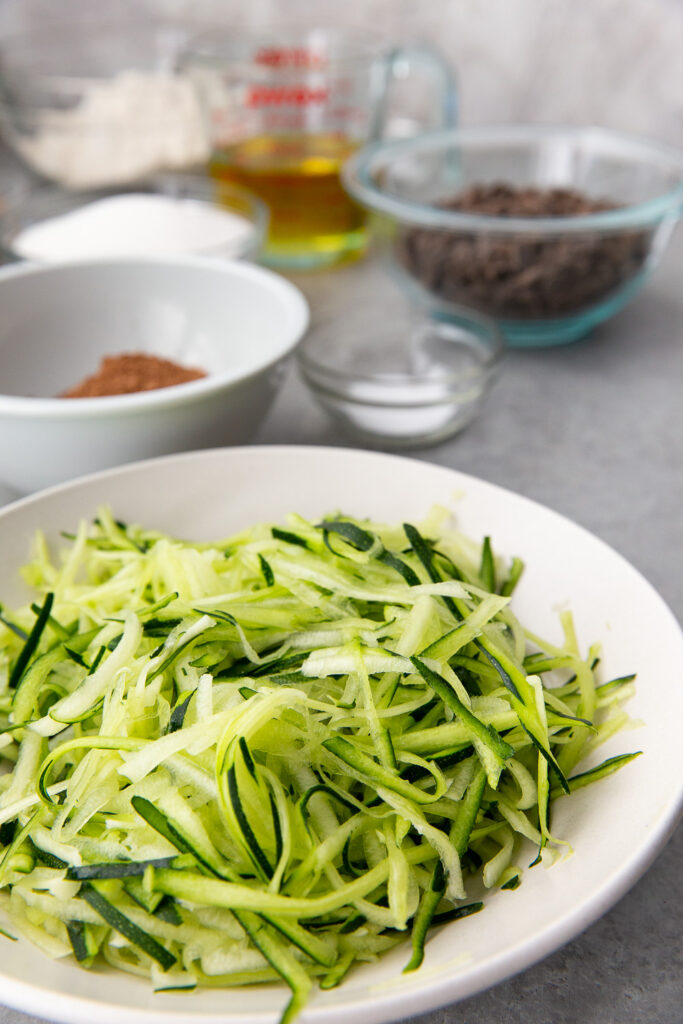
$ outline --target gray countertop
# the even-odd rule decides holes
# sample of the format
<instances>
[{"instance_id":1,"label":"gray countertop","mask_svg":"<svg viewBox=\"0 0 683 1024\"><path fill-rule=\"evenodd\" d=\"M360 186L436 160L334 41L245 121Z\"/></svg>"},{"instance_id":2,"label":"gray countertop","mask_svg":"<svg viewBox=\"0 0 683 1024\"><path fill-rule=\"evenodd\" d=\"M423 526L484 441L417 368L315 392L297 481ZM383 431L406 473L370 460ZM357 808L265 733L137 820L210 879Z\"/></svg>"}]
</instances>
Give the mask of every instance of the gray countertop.
<instances>
[{"instance_id":1,"label":"gray countertop","mask_svg":"<svg viewBox=\"0 0 683 1024\"><path fill-rule=\"evenodd\" d=\"M683 506L683 233L680 229L654 279L633 305L584 341L561 348L510 352L482 416L457 438L432 448L412 452L415 457L468 472L538 500L572 518L616 548L648 578L680 617L683 610L683 575L675 563L681 547L681 510ZM681 827L644 877L620 903L576 940L524 973L462 1003L414 1019L415 1024L674 1024L683 1020L683 936L681 926L683 831ZM362 303L370 324L373 319L393 320L401 330L403 301L372 260L330 272L295 276L311 302L314 320L337 317L342 339L345 311ZM293 370L255 443L348 444L316 406ZM31 1024L32 1018L0 1007L0 1024ZM0 503L12 497L0 487Z\"/></svg>"}]
</instances>

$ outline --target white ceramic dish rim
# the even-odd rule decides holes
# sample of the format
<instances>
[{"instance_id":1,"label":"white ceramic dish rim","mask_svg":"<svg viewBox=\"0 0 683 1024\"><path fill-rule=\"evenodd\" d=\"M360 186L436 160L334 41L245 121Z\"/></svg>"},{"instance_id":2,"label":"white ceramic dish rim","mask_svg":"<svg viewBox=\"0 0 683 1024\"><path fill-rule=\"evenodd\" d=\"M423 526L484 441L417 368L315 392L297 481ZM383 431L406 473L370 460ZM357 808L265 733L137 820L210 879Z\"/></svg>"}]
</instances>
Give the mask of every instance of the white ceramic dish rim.
<instances>
[{"instance_id":1,"label":"white ceramic dish rim","mask_svg":"<svg viewBox=\"0 0 683 1024\"><path fill-rule=\"evenodd\" d=\"M137 266L163 266L203 270L260 282L280 297L289 310L291 323L278 348L247 370L211 374L198 380L155 390L121 395L83 398L70 401L58 398L44 398L0 394L0 413L18 418L74 420L116 415L122 416L150 409L179 405L213 395L229 386L243 383L268 369L293 352L308 327L310 316L308 304L299 289L279 275L262 267L236 261L220 261L210 257L194 255L176 256L149 256L90 259L49 264L39 264L29 261L0 269L0 288L3 281L24 276L37 276L81 268Z\"/></svg>"},{"instance_id":2,"label":"white ceramic dish rim","mask_svg":"<svg viewBox=\"0 0 683 1024\"><path fill-rule=\"evenodd\" d=\"M371 1005L362 998L344 1005L343 1012L364 1011L363 1024L385 1024L446 1005L455 998L460 1000L484 990L538 962L581 933L605 913L638 881L671 836L683 807L683 779L681 775L676 796L644 839L597 893L539 931L534 937L467 970L466 981L458 971L438 977L427 976L423 984L408 991L399 987L394 994L389 987L374 993ZM419 461L402 456L334 448L284 445L216 449L165 456L94 473L19 500L0 510L0 526L5 515L88 483L101 482L166 463L180 463L200 457L220 462L227 454L248 451L256 460L261 452L276 452L283 457L311 452L332 460L362 455L366 459L392 460L398 472L403 465ZM99 1011L107 1010L107 1020L128 1024L246 1024L244 1015L193 1012L185 1007L178 1012L137 1007L117 1007L81 996L50 993L50 1018L69 1024L90 1024ZM502 499L509 498L542 512L558 525L567 525L614 557L655 598L674 629L680 629L672 612L645 577L619 553L568 517L510 490L450 468L433 465L434 471L452 474L454 484L484 489ZM2 974L2 1002L26 1013L44 1014L45 992ZM301 1022L338 1023L340 1006L319 1006L301 1015ZM249 1012L248 1024L273 1024L272 1011Z\"/></svg>"}]
</instances>

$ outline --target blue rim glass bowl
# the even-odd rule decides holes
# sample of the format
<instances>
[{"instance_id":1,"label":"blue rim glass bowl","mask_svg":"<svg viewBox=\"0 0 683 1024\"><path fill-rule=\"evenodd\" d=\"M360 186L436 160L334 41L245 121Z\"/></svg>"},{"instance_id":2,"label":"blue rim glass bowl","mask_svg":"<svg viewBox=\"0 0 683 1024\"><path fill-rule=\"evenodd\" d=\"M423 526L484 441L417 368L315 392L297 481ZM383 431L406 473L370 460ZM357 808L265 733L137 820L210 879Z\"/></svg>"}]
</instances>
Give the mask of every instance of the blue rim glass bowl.
<instances>
[{"instance_id":1,"label":"blue rim glass bowl","mask_svg":"<svg viewBox=\"0 0 683 1024\"><path fill-rule=\"evenodd\" d=\"M376 143L360 151L344 166L344 184L352 196L375 215L375 230L388 262L432 316L448 320L464 304L495 318L511 347L547 346L576 340L620 310L637 293L657 265L683 209L683 152L664 145L607 129L534 125L466 128L436 132L405 140ZM515 188L570 189L611 206L598 212L571 216L516 217L465 212L441 206L471 186L502 184ZM523 289L517 276L511 288L505 275L523 271L529 286Z\"/></svg>"}]
</instances>

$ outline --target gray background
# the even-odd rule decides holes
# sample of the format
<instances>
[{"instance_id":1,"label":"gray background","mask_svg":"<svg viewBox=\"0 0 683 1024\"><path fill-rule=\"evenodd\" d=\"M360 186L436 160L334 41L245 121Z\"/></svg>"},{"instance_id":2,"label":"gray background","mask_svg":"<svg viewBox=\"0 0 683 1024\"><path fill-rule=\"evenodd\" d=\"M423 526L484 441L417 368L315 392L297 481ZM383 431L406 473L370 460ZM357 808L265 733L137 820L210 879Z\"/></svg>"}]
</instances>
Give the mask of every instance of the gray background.
<instances>
[{"instance_id":1,"label":"gray background","mask_svg":"<svg viewBox=\"0 0 683 1024\"><path fill-rule=\"evenodd\" d=\"M42 26L70 15L128 16L140 20L146 13L196 22L214 21L230 26L293 22L347 24L383 33L387 38L401 42L420 37L436 46L459 74L462 118L464 122L555 121L597 123L658 137L676 144L683 143L683 0L0 0L0 34L22 26Z\"/></svg>"},{"instance_id":2,"label":"gray background","mask_svg":"<svg viewBox=\"0 0 683 1024\"><path fill-rule=\"evenodd\" d=\"M469 472L535 498L573 518L619 550L645 574L679 615L683 612L683 577L680 571L683 432L683 232L680 228L655 278L634 304L587 340L565 348L510 353L483 415L457 439L414 455ZM300 17L371 25L400 40L418 35L436 42L458 69L463 121L559 120L600 123L653 135L675 144L683 143L683 4L678 0L421 0L345 0L344 4L290 0L157 0L153 2L108 4L109 11L161 11L181 16L218 16L228 24ZM521 975L463 1003L415 1019L415 1024L679 1024L683 1019L683 939L681 925L683 832L680 828L648 873L612 911L568 946ZM314 320L337 316L343 340L344 314L349 302L366 304L368 320L393 318L401 330L401 300L371 261L329 273L297 277L312 304ZM281 395L254 442L346 444L311 400L292 369ZM54 3L0 0L0 31L55 16ZM0 1024L28 1024L30 1017L0 1007ZM58 10L93 10L95 5L73 0ZM0 484L0 502L12 497Z\"/></svg>"}]
</instances>

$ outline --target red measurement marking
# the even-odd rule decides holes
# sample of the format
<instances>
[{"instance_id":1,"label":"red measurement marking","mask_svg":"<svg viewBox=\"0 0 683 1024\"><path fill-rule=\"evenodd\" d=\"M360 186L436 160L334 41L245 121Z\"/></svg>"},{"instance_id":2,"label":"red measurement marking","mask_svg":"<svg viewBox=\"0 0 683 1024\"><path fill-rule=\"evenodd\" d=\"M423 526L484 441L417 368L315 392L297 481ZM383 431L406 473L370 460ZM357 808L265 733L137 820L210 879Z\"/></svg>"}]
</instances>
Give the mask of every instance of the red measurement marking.
<instances>
[{"instance_id":1,"label":"red measurement marking","mask_svg":"<svg viewBox=\"0 0 683 1024\"><path fill-rule=\"evenodd\" d=\"M247 106L252 107L287 106L307 106L325 103L329 97L329 91L321 86L317 88L305 86L277 86L255 85L248 89L246 99Z\"/></svg>"},{"instance_id":2,"label":"red measurement marking","mask_svg":"<svg viewBox=\"0 0 683 1024\"><path fill-rule=\"evenodd\" d=\"M323 67L326 63L326 59L323 55L314 53L302 47L287 48L271 47L264 47L255 54L255 62L264 66L276 68L297 68L314 69Z\"/></svg>"}]
</instances>

